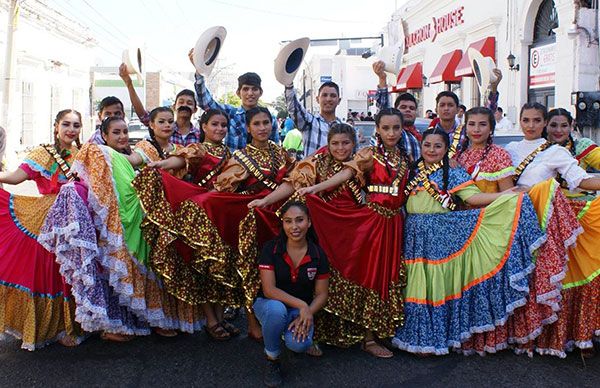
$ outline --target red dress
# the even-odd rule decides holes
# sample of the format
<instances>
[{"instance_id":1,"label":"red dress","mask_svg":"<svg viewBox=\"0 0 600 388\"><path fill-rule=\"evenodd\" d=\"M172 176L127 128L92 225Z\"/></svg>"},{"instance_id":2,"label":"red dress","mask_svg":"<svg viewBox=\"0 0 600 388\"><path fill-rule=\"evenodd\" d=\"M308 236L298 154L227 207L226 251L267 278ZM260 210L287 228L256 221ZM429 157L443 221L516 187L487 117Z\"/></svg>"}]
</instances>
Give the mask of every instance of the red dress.
<instances>
[{"instance_id":1,"label":"red dress","mask_svg":"<svg viewBox=\"0 0 600 388\"><path fill-rule=\"evenodd\" d=\"M357 172L358 186L367 192L366 205L359 204L358 189L352 181L331 192L322 193L319 197L311 195L306 197L320 245L327 254L331 268L331 275L328 302L324 311L316 322L315 334L317 339L337 346L349 346L363 339L367 330L374 331L379 338L392 337L396 329L403 322L403 299L402 292L405 282L405 274L402 262L403 232L403 217L402 208L406 200L404 191L408 175L408 162L396 148L385 157L379 148L369 147L359 151L352 162L345 164ZM335 165L326 157L320 157L316 164L315 184L333 175ZM296 185L301 184L301 179L296 178ZM291 178L299 175L295 171Z\"/></svg>"},{"instance_id":2,"label":"red dress","mask_svg":"<svg viewBox=\"0 0 600 388\"><path fill-rule=\"evenodd\" d=\"M275 237L279 233L280 223L274 211L277 206L257 210L250 212L247 206L252 200L263 198L274 190L281 183L293 166L293 162L282 148L269 141L269 148L261 149L249 145L242 150L235 151L214 183L215 191L195 195L182 203L176 215L178 235L194 250L191 259L191 265L200 276L207 277L232 290L224 300L225 295L214 293L211 301L233 305L239 305L241 301L234 303L239 291L244 291L246 305L250 307L258 287L258 279L255 275L257 251L265 242ZM238 254L243 250L246 254L242 255Z\"/></svg>"},{"instance_id":3,"label":"red dress","mask_svg":"<svg viewBox=\"0 0 600 388\"><path fill-rule=\"evenodd\" d=\"M144 236L151 248L149 259L150 265L161 278L167 292L181 300L191 304L200 304L215 298L210 295L221 292L225 295L230 295L209 279L201 277L194 271L191 265L192 249L177 237L177 222L176 212L183 201L214 189L214 182L229 160L231 153L225 145L206 142L199 144L194 144L178 149L170 155L184 158L186 162L186 171L191 182L185 181L177 177L184 175L180 172L175 175L161 169L146 168L134 179L133 183L146 214L144 221L141 226Z\"/></svg>"},{"instance_id":4,"label":"red dress","mask_svg":"<svg viewBox=\"0 0 600 388\"><path fill-rule=\"evenodd\" d=\"M10 194L0 188L0 333L6 333L22 339L22 348L30 350L42 347L67 335L79 342L83 339L79 325L75 321L75 303L71 294L71 288L61 275L54 255L46 250L37 241L40 230L61 186L67 181L57 163L44 146L40 146L31 151L20 168L28 174L28 179L34 180L42 197L32 197ZM72 159L72 154L64 158L67 163Z\"/></svg>"}]
</instances>

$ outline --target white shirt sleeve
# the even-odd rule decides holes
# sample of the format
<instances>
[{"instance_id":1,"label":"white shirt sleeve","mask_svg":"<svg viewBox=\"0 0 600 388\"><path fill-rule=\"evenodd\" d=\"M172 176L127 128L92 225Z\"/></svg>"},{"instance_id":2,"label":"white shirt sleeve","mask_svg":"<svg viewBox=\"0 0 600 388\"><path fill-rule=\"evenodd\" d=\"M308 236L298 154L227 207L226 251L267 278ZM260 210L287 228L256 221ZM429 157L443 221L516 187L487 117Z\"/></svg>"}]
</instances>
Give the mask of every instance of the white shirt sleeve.
<instances>
[{"instance_id":1,"label":"white shirt sleeve","mask_svg":"<svg viewBox=\"0 0 600 388\"><path fill-rule=\"evenodd\" d=\"M569 190L573 191L580 185L581 181L591 177L586 171L579 167L578 162L569 152L568 150L560 146L554 146L547 151L550 151L544 161L547 165L547 166L558 172L561 176L568 184Z\"/></svg>"}]
</instances>

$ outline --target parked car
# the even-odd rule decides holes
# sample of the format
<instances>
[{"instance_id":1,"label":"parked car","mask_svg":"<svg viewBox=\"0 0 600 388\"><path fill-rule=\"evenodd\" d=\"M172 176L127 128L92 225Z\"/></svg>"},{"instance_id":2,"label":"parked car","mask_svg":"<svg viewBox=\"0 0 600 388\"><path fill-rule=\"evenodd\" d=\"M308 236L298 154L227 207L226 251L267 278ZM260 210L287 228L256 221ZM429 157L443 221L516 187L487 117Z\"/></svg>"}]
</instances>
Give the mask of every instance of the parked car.
<instances>
[{"instance_id":1,"label":"parked car","mask_svg":"<svg viewBox=\"0 0 600 388\"><path fill-rule=\"evenodd\" d=\"M360 121L354 123L354 128L356 132L357 136L357 149L360 149L370 145L375 145L375 121Z\"/></svg>"},{"instance_id":2,"label":"parked car","mask_svg":"<svg viewBox=\"0 0 600 388\"><path fill-rule=\"evenodd\" d=\"M134 145L138 142L148 137L149 135L148 128L144 125L138 120L131 120L128 125L129 141L129 145Z\"/></svg>"},{"instance_id":3,"label":"parked car","mask_svg":"<svg viewBox=\"0 0 600 388\"><path fill-rule=\"evenodd\" d=\"M417 130L421 133L428 129L432 120L431 119L423 118L418 117L418 118L415 119L415 123L414 124Z\"/></svg>"},{"instance_id":4,"label":"parked car","mask_svg":"<svg viewBox=\"0 0 600 388\"><path fill-rule=\"evenodd\" d=\"M494 134L494 138L493 139L495 144L503 148L505 148L507 144L511 143L509 142L514 142L523 140L524 136L522 133L518 132L498 132Z\"/></svg>"}]
</instances>

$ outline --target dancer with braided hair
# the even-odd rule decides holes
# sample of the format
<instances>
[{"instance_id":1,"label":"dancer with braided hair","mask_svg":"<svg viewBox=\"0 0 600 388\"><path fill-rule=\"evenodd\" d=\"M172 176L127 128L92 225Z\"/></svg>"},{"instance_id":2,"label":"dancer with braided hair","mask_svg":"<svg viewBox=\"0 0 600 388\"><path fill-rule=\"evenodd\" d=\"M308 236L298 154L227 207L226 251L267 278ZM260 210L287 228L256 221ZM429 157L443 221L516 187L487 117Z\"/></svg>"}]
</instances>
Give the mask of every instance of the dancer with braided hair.
<instances>
[{"instance_id":1,"label":"dancer with braided hair","mask_svg":"<svg viewBox=\"0 0 600 388\"><path fill-rule=\"evenodd\" d=\"M34 180L42 197L30 197L12 194L0 189L0 312L0 332L12 335L22 340L22 349L33 350L56 341L66 346L75 346L84 339L83 333L75 319L75 303L71 294L71 288L61 275L54 255L46 250L38 241L42 225L50 208L55 201L60 188L75 177L69 170L78 149L82 122L80 113L70 108L57 113L54 124L54 143L37 146L27 156L18 169L12 172L0 172L0 182L15 185L28 180Z\"/></svg>"},{"instance_id":2,"label":"dancer with braided hair","mask_svg":"<svg viewBox=\"0 0 600 388\"><path fill-rule=\"evenodd\" d=\"M421 157L414 167L406 191L408 198L406 208L408 214L405 227L404 244L404 262L407 274L407 287L405 291L405 325L399 328L393 341L398 348L412 353L444 355L451 349L458 350L476 333L486 333L505 323L516 308L525 304L528 296L528 276L533 270L532 253L543 241L543 234L538 225L536 215L530 200L525 194L516 194L510 189L503 193L482 193L467 172L461 168L452 168L449 164L448 153L451 143L448 135L443 129L431 128L423 133ZM482 209L460 211L463 202L473 207L487 206Z\"/></svg>"}]
</instances>

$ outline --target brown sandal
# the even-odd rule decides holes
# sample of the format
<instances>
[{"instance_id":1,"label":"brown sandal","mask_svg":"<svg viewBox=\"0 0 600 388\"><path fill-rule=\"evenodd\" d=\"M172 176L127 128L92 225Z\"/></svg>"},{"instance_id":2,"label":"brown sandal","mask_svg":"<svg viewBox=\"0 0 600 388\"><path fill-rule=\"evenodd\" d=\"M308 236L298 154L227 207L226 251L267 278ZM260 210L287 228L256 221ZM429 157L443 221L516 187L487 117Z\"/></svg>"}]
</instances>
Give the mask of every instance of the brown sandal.
<instances>
[{"instance_id":1,"label":"brown sandal","mask_svg":"<svg viewBox=\"0 0 600 388\"><path fill-rule=\"evenodd\" d=\"M231 334L220 324L222 323L217 323L211 327L205 326L205 329L208 335L214 340L221 341L225 341L231 339Z\"/></svg>"},{"instance_id":2,"label":"brown sandal","mask_svg":"<svg viewBox=\"0 0 600 388\"><path fill-rule=\"evenodd\" d=\"M373 340L368 341L363 341L362 346L361 344L361 349L369 354L378 358L391 358L395 355L390 350L379 344Z\"/></svg>"},{"instance_id":3,"label":"brown sandal","mask_svg":"<svg viewBox=\"0 0 600 388\"><path fill-rule=\"evenodd\" d=\"M74 338L70 336L66 335L65 336L58 340L58 341L62 346L69 347L75 347L79 345L78 341Z\"/></svg>"},{"instance_id":4,"label":"brown sandal","mask_svg":"<svg viewBox=\"0 0 600 388\"><path fill-rule=\"evenodd\" d=\"M155 326L154 331L155 333L160 336L169 338L176 337L178 334L176 330L168 329L156 328Z\"/></svg>"},{"instance_id":5,"label":"brown sandal","mask_svg":"<svg viewBox=\"0 0 600 388\"><path fill-rule=\"evenodd\" d=\"M120 342L126 342L130 341L135 337L132 335L127 335L114 333L102 332L100 336L101 339L105 341Z\"/></svg>"},{"instance_id":6,"label":"brown sandal","mask_svg":"<svg viewBox=\"0 0 600 388\"><path fill-rule=\"evenodd\" d=\"M305 353L310 356L315 357L321 357L323 354L323 352L318 344L318 343L313 342L313 343L311 346Z\"/></svg>"},{"instance_id":7,"label":"brown sandal","mask_svg":"<svg viewBox=\"0 0 600 388\"><path fill-rule=\"evenodd\" d=\"M232 324L224 320L225 321L220 322L220 325L233 337L238 336L241 332L241 330Z\"/></svg>"}]
</instances>

